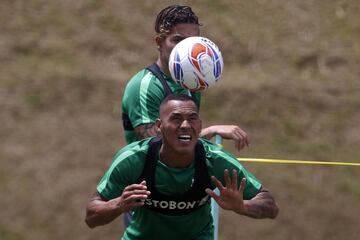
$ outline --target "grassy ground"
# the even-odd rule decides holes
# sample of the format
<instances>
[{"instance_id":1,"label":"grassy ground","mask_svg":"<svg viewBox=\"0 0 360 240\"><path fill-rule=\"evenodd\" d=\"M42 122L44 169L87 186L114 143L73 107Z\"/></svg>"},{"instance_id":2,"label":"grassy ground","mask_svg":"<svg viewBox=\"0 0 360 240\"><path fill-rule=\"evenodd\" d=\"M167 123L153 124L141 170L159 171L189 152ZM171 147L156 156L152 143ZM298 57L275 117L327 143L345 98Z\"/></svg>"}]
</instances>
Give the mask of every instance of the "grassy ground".
<instances>
[{"instance_id":1,"label":"grassy ground","mask_svg":"<svg viewBox=\"0 0 360 240\"><path fill-rule=\"evenodd\" d=\"M117 239L122 230L121 218L106 227L89 230L83 222L85 206L99 178L108 165L115 150L124 145L120 119L120 102L124 85L131 75L156 58L156 51L152 44L154 18L157 12L172 1L124 1L120 0L98 1L80 1L5 0L0 8L0 113L2 126L0 130L0 187L1 191L0 240ZM252 142L251 147L239 153L234 150L231 142L225 142L225 147L238 156L249 157L360 162L360 104L359 100L360 28L359 4L354 0L332 1L328 0L280 1L201 1L183 1L191 5L203 23L202 32L221 47L225 62L225 73L217 86L205 92L201 113L207 125L214 123L238 124L250 134ZM247 168L256 174L275 195L281 209L280 215L276 221L247 219L225 211L221 212L220 239L355 239L360 233L358 215L360 211L360 170L356 167L338 167L243 163Z\"/></svg>"}]
</instances>

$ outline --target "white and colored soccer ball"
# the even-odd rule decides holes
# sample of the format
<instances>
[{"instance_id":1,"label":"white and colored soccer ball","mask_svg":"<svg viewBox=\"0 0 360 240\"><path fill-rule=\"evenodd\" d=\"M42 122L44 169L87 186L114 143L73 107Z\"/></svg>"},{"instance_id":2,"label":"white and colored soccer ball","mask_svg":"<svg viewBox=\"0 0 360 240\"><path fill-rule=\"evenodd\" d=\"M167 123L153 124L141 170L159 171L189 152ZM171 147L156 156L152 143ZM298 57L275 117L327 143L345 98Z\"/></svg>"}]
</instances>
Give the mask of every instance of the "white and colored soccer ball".
<instances>
[{"instance_id":1,"label":"white and colored soccer ball","mask_svg":"<svg viewBox=\"0 0 360 240\"><path fill-rule=\"evenodd\" d=\"M181 86L192 91L202 91L214 85L220 79L223 69L223 60L222 55L217 45L210 40L204 37L188 37L177 44L173 49L170 55L169 62L169 68L172 78Z\"/></svg>"}]
</instances>

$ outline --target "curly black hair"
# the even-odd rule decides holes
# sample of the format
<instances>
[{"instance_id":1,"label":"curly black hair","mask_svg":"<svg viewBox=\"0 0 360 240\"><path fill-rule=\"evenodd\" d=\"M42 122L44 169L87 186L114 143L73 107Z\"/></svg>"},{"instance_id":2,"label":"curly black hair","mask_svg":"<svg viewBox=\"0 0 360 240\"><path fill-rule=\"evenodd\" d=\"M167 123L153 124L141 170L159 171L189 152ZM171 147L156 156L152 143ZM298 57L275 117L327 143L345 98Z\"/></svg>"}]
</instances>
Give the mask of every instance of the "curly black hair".
<instances>
[{"instance_id":1,"label":"curly black hair","mask_svg":"<svg viewBox=\"0 0 360 240\"><path fill-rule=\"evenodd\" d=\"M156 19L155 24L155 32L161 35L166 35L171 29L171 28L177 24L184 23L189 23L196 24L200 25L198 19L198 18L192 10L191 7L182 5L171 5L161 10Z\"/></svg>"}]
</instances>

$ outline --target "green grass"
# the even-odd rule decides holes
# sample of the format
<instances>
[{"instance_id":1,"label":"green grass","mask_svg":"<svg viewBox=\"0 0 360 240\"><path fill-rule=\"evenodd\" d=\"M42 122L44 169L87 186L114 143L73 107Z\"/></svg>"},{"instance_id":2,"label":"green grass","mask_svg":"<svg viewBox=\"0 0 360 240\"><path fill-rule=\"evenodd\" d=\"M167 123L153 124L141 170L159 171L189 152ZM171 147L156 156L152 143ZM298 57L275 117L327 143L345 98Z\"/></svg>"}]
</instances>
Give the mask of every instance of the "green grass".
<instances>
[{"instance_id":1,"label":"green grass","mask_svg":"<svg viewBox=\"0 0 360 240\"><path fill-rule=\"evenodd\" d=\"M0 131L1 170L0 185L4 195L0 200L0 204L7 207L1 211L0 238L8 240L37 239L116 239L121 235L121 218L108 226L91 230L83 222L85 204L95 189L95 185L108 165L115 150L124 145L121 126L120 100L127 80L138 70L154 61L157 53L153 40L153 25L155 14L170 1L92 1L82 0L77 2L32 0L28 1L9 1L0 8L1 31L0 54L0 104L2 124ZM359 119L359 100L360 28L359 5L356 0L334 1L203 1L188 1L203 22L202 33L220 45L225 61L224 75L215 87L204 93L201 113L205 124L237 124L247 131L251 139L251 146L238 153L231 142L225 141L224 146L236 156L243 157L360 162L358 144L360 140ZM315 239L355 239L359 234L358 219L360 192L358 167L314 166L275 164L244 163L245 167L254 172L275 195L281 210L277 220L256 221L221 211L220 239Z\"/></svg>"}]
</instances>

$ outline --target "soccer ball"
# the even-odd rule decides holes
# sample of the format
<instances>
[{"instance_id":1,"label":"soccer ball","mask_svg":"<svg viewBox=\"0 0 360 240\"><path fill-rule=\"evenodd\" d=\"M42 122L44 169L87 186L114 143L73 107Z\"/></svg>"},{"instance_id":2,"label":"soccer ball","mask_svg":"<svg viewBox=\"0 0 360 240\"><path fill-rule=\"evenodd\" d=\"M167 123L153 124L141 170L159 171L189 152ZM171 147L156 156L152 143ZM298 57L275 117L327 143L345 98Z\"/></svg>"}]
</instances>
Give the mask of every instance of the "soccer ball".
<instances>
[{"instance_id":1,"label":"soccer ball","mask_svg":"<svg viewBox=\"0 0 360 240\"><path fill-rule=\"evenodd\" d=\"M169 62L169 69L173 80L178 84L191 91L202 91L214 85L220 79L223 69L223 59L220 51L216 44L204 37L188 37L177 44L173 49L170 55Z\"/></svg>"}]
</instances>

